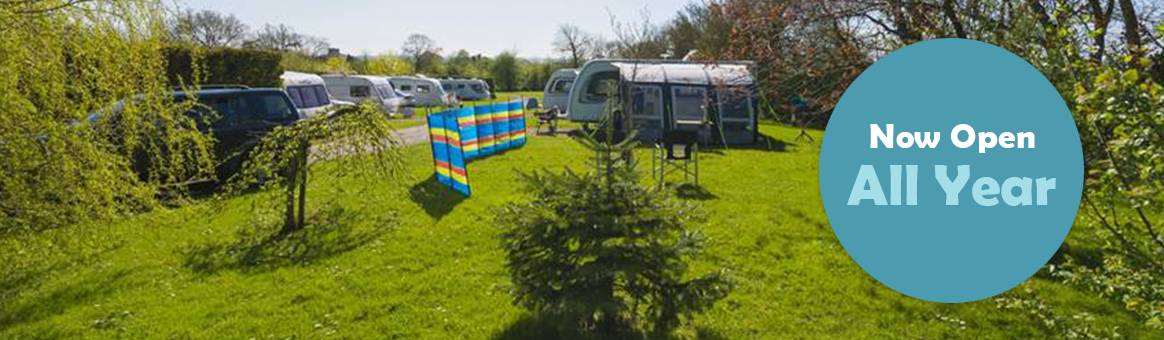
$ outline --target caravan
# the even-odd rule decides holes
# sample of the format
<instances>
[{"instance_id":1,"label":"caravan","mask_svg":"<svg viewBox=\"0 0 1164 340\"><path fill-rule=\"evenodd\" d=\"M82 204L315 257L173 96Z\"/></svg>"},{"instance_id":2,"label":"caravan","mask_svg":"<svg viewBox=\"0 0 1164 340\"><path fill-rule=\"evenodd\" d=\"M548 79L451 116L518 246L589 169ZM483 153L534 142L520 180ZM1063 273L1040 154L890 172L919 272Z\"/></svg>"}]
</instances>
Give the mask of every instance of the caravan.
<instances>
[{"instance_id":1,"label":"caravan","mask_svg":"<svg viewBox=\"0 0 1164 340\"><path fill-rule=\"evenodd\" d=\"M387 78L393 87L403 93L412 95L416 105L429 107L438 106L449 106L455 104L455 98L451 95L445 92L439 81L422 76L412 77L396 76Z\"/></svg>"},{"instance_id":2,"label":"caravan","mask_svg":"<svg viewBox=\"0 0 1164 340\"><path fill-rule=\"evenodd\" d=\"M484 100L494 98L489 86L484 80L476 79L456 79L449 78L438 80L445 92L453 94L457 100L472 101Z\"/></svg>"},{"instance_id":3,"label":"caravan","mask_svg":"<svg viewBox=\"0 0 1164 340\"><path fill-rule=\"evenodd\" d=\"M288 95L296 107L300 112L302 117L309 118L322 114L326 114L332 105L354 105L354 103L343 101L339 101L331 96L322 77L312 74L287 71L281 75L282 85L284 90Z\"/></svg>"},{"instance_id":4,"label":"caravan","mask_svg":"<svg viewBox=\"0 0 1164 340\"><path fill-rule=\"evenodd\" d=\"M555 111L560 115L564 116L568 110L570 91L579 73L576 69L562 69L554 72L546 83L543 93L543 106L548 110Z\"/></svg>"},{"instance_id":5,"label":"caravan","mask_svg":"<svg viewBox=\"0 0 1164 340\"><path fill-rule=\"evenodd\" d=\"M385 77L358 75L326 75L321 77L326 84L327 90L339 99L356 103L362 103L368 101L374 102L391 115L395 116L412 117L413 109L406 98L399 95Z\"/></svg>"},{"instance_id":6,"label":"caravan","mask_svg":"<svg viewBox=\"0 0 1164 340\"><path fill-rule=\"evenodd\" d=\"M586 63L570 91L567 120L585 123L597 123L603 120L605 113L604 108L610 94L618 91L629 95L630 125L638 131L641 139L653 141L660 139L665 132L676 130L698 130L701 141L728 144L752 144L758 139L758 119L755 110L754 79L749 69L752 62L721 62L713 63L661 60L596 60Z\"/></svg>"}]
</instances>

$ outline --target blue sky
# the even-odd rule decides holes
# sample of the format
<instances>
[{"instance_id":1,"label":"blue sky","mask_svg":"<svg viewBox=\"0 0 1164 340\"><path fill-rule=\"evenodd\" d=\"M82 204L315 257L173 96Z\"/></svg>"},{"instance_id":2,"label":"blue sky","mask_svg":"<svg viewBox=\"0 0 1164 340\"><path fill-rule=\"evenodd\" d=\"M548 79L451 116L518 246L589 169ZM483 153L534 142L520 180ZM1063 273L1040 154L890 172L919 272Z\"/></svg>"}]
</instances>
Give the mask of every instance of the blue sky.
<instances>
[{"instance_id":1,"label":"blue sky","mask_svg":"<svg viewBox=\"0 0 1164 340\"><path fill-rule=\"evenodd\" d=\"M653 22L662 23L674 16L677 11L693 0L650 0L642 1L610 0L523 0L501 1L471 0L399 1L338 0L178 0L181 5L197 9L207 9L234 14L254 29L261 28L265 23L290 25L302 33L326 38L334 46L349 54L375 54L399 50L405 38L412 33L421 33L433 38L446 54L463 48L473 53L495 55L506 50L516 51L520 56L537 58L555 56L552 46L555 30L559 24L570 23L592 33L613 37L609 13L613 13L620 21L639 21L643 10L649 10Z\"/></svg>"}]
</instances>

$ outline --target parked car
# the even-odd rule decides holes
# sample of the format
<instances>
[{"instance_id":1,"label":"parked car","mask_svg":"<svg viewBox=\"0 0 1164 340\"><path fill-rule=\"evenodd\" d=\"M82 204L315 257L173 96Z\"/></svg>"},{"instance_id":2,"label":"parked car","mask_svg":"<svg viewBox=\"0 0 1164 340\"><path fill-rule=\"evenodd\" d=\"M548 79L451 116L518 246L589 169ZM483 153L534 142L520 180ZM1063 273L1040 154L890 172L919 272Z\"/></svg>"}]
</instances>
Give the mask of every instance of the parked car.
<instances>
[{"instance_id":1,"label":"parked car","mask_svg":"<svg viewBox=\"0 0 1164 340\"><path fill-rule=\"evenodd\" d=\"M254 147L261 138L278 127L293 125L302 119L287 93L277 88L252 89L243 87L223 87L219 89L203 90L190 93L178 91L169 94L177 101L197 100L199 104L185 114L197 122L200 132L211 135L215 142L216 176L219 181L223 181L239 171ZM125 105L123 100L110 109L90 114L86 121L90 124L115 124ZM143 179L148 177L148 159L143 155L136 155L134 159L134 168Z\"/></svg>"},{"instance_id":2,"label":"parked car","mask_svg":"<svg viewBox=\"0 0 1164 340\"><path fill-rule=\"evenodd\" d=\"M456 101L455 96L446 92L438 80L419 75L416 77L409 77L397 76L388 78L392 86L396 89L404 93L412 95L417 106L428 107L455 105Z\"/></svg>"},{"instance_id":3,"label":"parked car","mask_svg":"<svg viewBox=\"0 0 1164 340\"><path fill-rule=\"evenodd\" d=\"M458 79L448 78L439 80L440 83L445 92L452 94L459 100L464 101L473 101L489 99L494 97L489 86L484 80L478 79Z\"/></svg>"},{"instance_id":4,"label":"parked car","mask_svg":"<svg viewBox=\"0 0 1164 340\"><path fill-rule=\"evenodd\" d=\"M352 102L336 100L329 92L322 77L312 74L287 71L281 75L283 89L287 93L303 118L310 118L319 115L326 115L335 110L339 106L355 106Z\"/></svg>"},{"instance_id":5,"label":"parked car","mask_svg":"<svg viewBox=\"0 0 1164 340\"><path fill-rule=\"evenodd\" d=\"M579 73L576 69L562 69L554 72L546 83L543 93L543 107L548 111L555 111L559 116L564 117L567 115L570 98L570 92Z\"/></svg>"},{"instance_id":6,"label":"parked car","mask_svg":"<svg viewBox=\"0 0 1164 340\"><path fill-rule=\"evenodd\" d=\"M405 97L400 97L386 77L362 75L325 75L321 76L327 87L328 92L338 99L352 102L357 104L371 101L393 116L412 117L414 108Z\"/></svg>"}]
</instances>

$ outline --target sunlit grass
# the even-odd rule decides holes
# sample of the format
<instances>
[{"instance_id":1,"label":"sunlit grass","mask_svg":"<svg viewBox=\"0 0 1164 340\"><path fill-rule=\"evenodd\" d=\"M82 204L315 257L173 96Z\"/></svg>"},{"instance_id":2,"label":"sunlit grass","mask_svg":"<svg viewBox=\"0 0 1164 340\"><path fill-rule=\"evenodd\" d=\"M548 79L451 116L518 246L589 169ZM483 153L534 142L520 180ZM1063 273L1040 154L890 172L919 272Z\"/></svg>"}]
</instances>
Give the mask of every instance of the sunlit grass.
<instances>
[{"instance_id":1,"label":"sunlit grass","mask_svg":"<svg viewBox=\"0 0 1164 340\"><path fill-rule=\"evenodd\" d=\"M555 339L554 328L512 304L509 281L492 218L505 203L527 199L516 172L539 169L589 171L588 152L568 137L531 136L526 147L473 162L469 167L474 196L466 199L430 181L432 159L426 144L406 149L412 178L401 183L373 178L347 179L376 182L377 194L310 191L313 226L306 232L275 241L268 237L279 216L257 216L250 208L251 197L234 198L222 205L201 204L63 232L53 232L0 243L0 253L24 252L18 265L3 266L0 275L0 339L100 338L165 339ZM735 293L681 329L678 338L729 339L1026 339L1055 337L1040 321L1023 313L999 311L991 299L965 304L935 304L907 297L881 285L852 261L833 235L820 200L817 178L819 144L796 139L799 129L765 125L762 130L771 139L756 148L708 151L701 158L701 192L681 195L701 204L710 221L694 228L708 236L707 252L692 267L693 274L726 266L740 284ZM1097 318L1096 326L1117 326L1128 339L1160 338L1160 333L1144 328L1119 306L1038 277L1015 289L1034 289L1062 312L1087 312ZM320 181L330 181L324 173L343 169L325 169L313 174ZM637 153L640 163L650 163L648 149ZM823 132L809 131L819 141Z\"/></svg>"}]
</instances>

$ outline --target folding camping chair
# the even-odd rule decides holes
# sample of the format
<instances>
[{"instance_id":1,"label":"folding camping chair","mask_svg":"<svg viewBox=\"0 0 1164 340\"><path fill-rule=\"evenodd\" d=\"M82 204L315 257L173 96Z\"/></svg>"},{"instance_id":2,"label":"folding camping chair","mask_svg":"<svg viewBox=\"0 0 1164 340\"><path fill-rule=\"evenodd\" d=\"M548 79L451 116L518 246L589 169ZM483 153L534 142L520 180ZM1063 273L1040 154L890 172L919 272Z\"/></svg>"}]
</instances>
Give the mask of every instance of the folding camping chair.
<instances>
[{"instance_id":1,"label":"folding camping chair","mask_svg":"<svg viewBox=\"0 0 1164 340\"><path fill-rule=\"evenodd\" d=\"M543 125L548 125L549 133L551 135L556 135L557 125L558 113L557 109L552 109L548 110L540 111L537 115L538 121L535 133L540 134L540 130Z\"/></svg>"},{"instance_id":2,"label":"folding camping chair","mask_svg":"<svg viewBox=\"0 0 1164 340\"><path fill-rule=\"evenodd\" d=\"M658 186L663 187L666 183L665 179L666 175L677 171L683 173L685 182L694 176L694 183L698 185L699 168L698 163L698 148L699 132L688 130L672 130L663 132L663 136L655 145L652 160L652 174L654 179L658 181Z\"/></svg>"}]
</instances>

